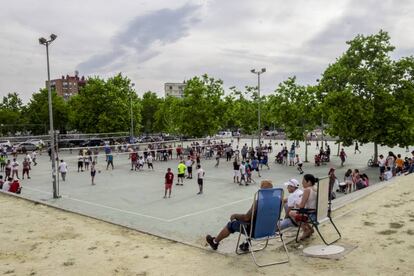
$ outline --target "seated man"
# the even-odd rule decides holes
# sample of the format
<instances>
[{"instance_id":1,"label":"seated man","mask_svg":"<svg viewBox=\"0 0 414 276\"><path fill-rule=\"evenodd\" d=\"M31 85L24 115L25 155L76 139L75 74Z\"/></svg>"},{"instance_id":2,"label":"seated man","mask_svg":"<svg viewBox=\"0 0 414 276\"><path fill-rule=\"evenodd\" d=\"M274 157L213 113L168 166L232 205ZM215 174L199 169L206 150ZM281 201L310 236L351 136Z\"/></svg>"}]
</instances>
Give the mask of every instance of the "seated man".
<instances>
[{"instance_id":1,"label":"seated man","mask_svg":"<svg viewBox=\"0 0 414 276\"><path fill-rule=\"evenodd\" d=\"M284 184L287 188L289 195L287 199L284 199L285 219L281 220L279 226L280 230L287 229L285 228L292 227L297 227L297 225L288 215L292 209L293 207L294 209L296 205L300 204L303 192L299 187L300 186L299 182L295 179L290 179L289 181Z\"/></svg>"},{"instance_id":2,"label":"seated man","mask_svg":"<svg viewBox=\"0 0 414 276\"><path fill-rule=\"evenodd\" d=\"M240 232L240 225L243 223L250 224L252 218L254 205L252 205L250 209L244 214L233 214L230 216L230 220L224 228L220 232L215 238L210 235L205 236L207 242L213 250L217 250L220 241L226 238L231 234L235 232ZM262 180L260 187L262 189L269 189L273 188L272 182L269 180ZM246 243L240 245L240 249L247 251L248 247L246 249Z\"/></svg>"}]
</instances>

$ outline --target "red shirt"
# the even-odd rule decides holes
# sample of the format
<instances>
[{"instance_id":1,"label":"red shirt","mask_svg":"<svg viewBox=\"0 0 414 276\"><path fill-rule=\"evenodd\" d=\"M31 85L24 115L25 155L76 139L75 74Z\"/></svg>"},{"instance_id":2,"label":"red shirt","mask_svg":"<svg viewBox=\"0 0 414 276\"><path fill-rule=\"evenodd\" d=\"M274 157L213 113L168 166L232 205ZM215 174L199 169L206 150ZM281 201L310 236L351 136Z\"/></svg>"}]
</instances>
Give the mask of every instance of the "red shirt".
<instances>
[{"instance_id":1,"label":"red shirt","mask_svg":"<svg viewBox=\"0 0 414 276\"><path fill-rule=\"evenodd\" d=\"M131 160L133 161L137 161L138 154L136 152L132 152L134 153L131 153Z\"/></svg>"},{"instance_id":2,"label":"red shirt","mask_svg":"<svg viewBox=\"0 0 414 276\"><path fill-rule=\"evenodd\" d=\"M20 185L18 181L13 181L11 185L10 184L9 192L16 193L17 193L18 189L19 189Z\"/></svg>"},{"instance_id":3,"label":"red shirt","mask_svg":"<svg viewBox=\"0 0 414 276\"><path fill-rule=\"evenodd\" d=\"M165 176L165 184L171 184L173 183L174 175L172 172L167 172Z\"/></svg>"}]
</instances>

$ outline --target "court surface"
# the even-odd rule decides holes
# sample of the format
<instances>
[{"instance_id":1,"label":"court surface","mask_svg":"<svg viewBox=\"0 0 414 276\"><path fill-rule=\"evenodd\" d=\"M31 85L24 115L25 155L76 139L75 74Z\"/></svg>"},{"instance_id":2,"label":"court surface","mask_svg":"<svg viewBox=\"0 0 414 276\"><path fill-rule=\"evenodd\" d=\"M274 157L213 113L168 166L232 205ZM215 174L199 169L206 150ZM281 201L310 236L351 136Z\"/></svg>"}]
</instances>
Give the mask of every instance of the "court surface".
<instances>
[{"instance_id":1,"label":"court surface","mask_svg":"<svg viewBox=\"0 0 414 276\"><path fill-rule=\"evenodd\" d=\"M301 177L295 167L285 166L274 163L274 155L281 149L280 142L275 146L273 141L274 148L270 160L270 170L263 168L261 178L253 174L256 184L248 186L240 186L234 183L232 163L221 158L219 168L214 168L215 160L202 160L201 164L206 172L203 195L197 195L198 187L196 178L186 179L183 186L173 186L172 197L164 200L164 176L167 168L171 167L176 177L178 161L154 162L154 170L131 171L128 155L114 155L115 169L106 170L104 153L100 153L97 168L102 173L97 173L94 187L90 183L90 175L89 171L77 172L77 153L61 152L59 157L67 162L69 169L65 182L59 180L59 199L53 199L49 157L44 153L38 159L38 165L31 170L32 179L21 181L23 188L22 196L47 203L65 209L133 228L140 231L197 246L204 247L206 234L216 235L221 228L227 223L231 214L246 212L252 204L253 196L259 186L260 179L271 179L275 185L282 187L284 182L293 177L301 181ZM368 172L372 184L377 178L377 169L366 170L366 164L373 151L373 146L370 144L360 147L362 154L354 154L354 147L344 148L349 157L344 168L340 168L340 161L336 154L337 147L333 142L329 142L333 154L331 163L316 168L312 159L316 152L315 143L308 147L310 163L305 163L304 168L305 173L311 173L319 177L326 176L330 167L337 168L336 175L342 181L346 168L359 168ZM234 236L220 247L221 252L232 252L234 245ZM394 154L400 153L408 156L404 149L394 148ZM240 147L245 143L250 144L250 140L241 140ZM389 148L382 148L379 152L386 154ZM303 142L298 152L304 154ZM23 156L19 154L18 161L22 162Z\"/></svg>"}]
</instances>

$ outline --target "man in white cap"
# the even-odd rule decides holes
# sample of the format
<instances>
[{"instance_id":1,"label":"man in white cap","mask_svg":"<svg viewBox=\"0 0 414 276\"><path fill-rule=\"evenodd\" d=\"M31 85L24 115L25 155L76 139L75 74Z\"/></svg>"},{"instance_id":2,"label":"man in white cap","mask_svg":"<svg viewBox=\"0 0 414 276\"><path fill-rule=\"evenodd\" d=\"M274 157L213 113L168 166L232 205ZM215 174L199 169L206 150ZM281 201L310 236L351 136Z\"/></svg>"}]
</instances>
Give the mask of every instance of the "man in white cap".
<instances>
[{"instance_id":1,"label":"man in white cap","mask_svg":"<svg viewBox=\"0 0 414 276\"><path fill-rule=\"evenodd\" d=\"M290 180L284 183L284 184L287 188L289 195L284 201L285 217L284 219L280 221L280 226L279 224L280 230L281 230L285 229L289 227L295 227L297 226L288 215L292 208L295 208L295 205L300 203L302 197L303 191L299 189L300 185L297 179L290 179Z\"/></svg>"}]
</instances>

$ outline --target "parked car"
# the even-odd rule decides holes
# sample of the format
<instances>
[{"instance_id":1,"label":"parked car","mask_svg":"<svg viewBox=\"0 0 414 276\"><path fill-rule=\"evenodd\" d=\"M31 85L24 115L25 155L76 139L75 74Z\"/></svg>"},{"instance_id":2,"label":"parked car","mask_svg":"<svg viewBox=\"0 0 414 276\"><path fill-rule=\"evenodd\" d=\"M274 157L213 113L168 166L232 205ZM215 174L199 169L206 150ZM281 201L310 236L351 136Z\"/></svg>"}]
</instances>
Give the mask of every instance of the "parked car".
<instances>
[{"instance_id":1,"label":"parked car","mask_svg":"<svg viewBox=\"0 0 414 276\"><path fill-rule=\"evenodd\" d=\"M42 146L40 147L44 147L45 145L44 141L41 139L30 139L24 142L36 144L38 147Z\"/></svg>"},{"instance_id":2,"label":"parked car","mask_svg":"<svg viewBox=\"0 0 414 276\"><path fill-rule=\"evenodd\" d=\"M25 148L26 151L33 151L37 149L38 149L38 145L35 144L30 142L24 142L22 143L16 144L15 146L17 150L17 152L23 152Z\"/></svg>"},{"instance_id":3,"label":"parked car","mask_svg":"<svg viewBox=\"0 0 414 276\"><path fill-rule=\"evenodd\" d=\"M88 147L103 146L105 145L105 141L101 139L91 139L85 142L80 144L81 147Z\"/></svg>"},{"instance_id":4,"label":"parked car","mask_svg":"<svg viewBox=\"0 0 414 276\"><path fill-rule=\"evenodd\" d=\"M9 140L0 140L0 147L10 147L12 146Z\"/></svg>"}]
</instances>

